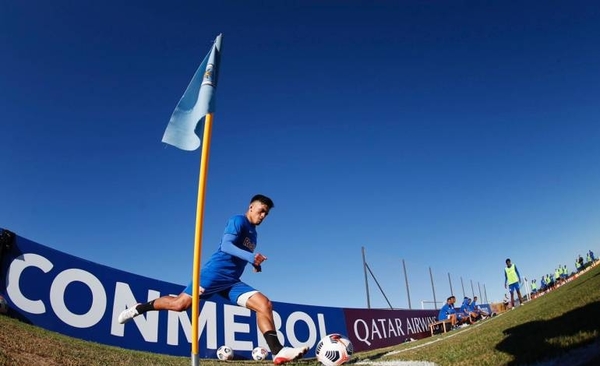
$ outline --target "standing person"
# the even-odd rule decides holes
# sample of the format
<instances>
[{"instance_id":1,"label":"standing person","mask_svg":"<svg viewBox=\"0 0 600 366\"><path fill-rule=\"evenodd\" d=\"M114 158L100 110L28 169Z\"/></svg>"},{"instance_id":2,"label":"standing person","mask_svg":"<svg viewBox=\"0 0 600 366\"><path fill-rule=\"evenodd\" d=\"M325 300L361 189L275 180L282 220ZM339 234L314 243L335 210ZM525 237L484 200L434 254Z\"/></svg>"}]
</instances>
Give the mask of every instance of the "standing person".
<instances>
[{"instance_id":1,"label":"standing person","mask_svg":"<svg viewBox=\"0 0 600 366\"><path fill-rule=\"evenodd\" d=\"M520 288L521 278L517 268L515 264L512 264L509 258L506 261L506 266L504 269L505 284L505 288L508 288L510 293L510 300L512 308L514 308L514 291L516 291L518 295L519 300L519 304L523 304L522 296L520 292Z\"/></svg>"},{"instance_id":2,"label":"standing person","mask_svg":"<svg viewBox=\"0 0 600 366\"><path fill-rule=\"evenodd\" d=\"M531 282L531 292L530 296L532 299L536 297L537 293L537 288L536 279L533 279Z\"/></svg>"},{"instance_id":3,"label":"standing person","mask_svg":"<svg viewBox=\"0 0 600 366\"><path fill-rule=\"evenodd\" d=\"M562 283L562 268L559 264L559 267L555 269L554 279L555 287L555 288L559 287Z\"/></svg>"},{"instance_id":4,"label":"standing person","mask_svg":"<svg viewBox=\"0 0 600 366\"><path fill-rule=\"evenodd\" d=\"M251 264L256 272L261 272L261 265L268 258L260 253L254 253L257 243L257 233L256 229L265 219L274 205L271 199L263 195L255 195L251 200L245 215L236 215L230 218L226 226L218 249L209 259L202 269L200 277L200 298L203 299L213 295L220 295L231 302L256 312L257 324L265 339L273 356L273 363L278 365L292 361L302 357L308 351L308 347L285 347L279 342L274 322L272 303L265 295L240 280L242 274L247 264ZM178 296L167 295L143 304L138 304L121 312L117 320L122 324L148 311L167 310L179 312L189 309L192 304L192 296L193 280Z\"/></svg>"},{"instance_id":5,"label":"standing person","mask_svg":"<svg viewBox=\"0 0 600 366\"><path fill-rule=\"evenodd\" d=\"M591 251L589 251L586 255L586 261L585 266L587 267L591 265L592 263L592 258Z\"/></svg>"},{"instance_id":6,"label":"standing person","mask_svg":"<svg viewBox=\"0 0 600 366\"><path fill-rule=\"evenodd\" d=\"M581 270L585 269L584 268L584 261L582 256L580 255L579 254L578 260L580 267Z\"/></svg>"}]
</instances>

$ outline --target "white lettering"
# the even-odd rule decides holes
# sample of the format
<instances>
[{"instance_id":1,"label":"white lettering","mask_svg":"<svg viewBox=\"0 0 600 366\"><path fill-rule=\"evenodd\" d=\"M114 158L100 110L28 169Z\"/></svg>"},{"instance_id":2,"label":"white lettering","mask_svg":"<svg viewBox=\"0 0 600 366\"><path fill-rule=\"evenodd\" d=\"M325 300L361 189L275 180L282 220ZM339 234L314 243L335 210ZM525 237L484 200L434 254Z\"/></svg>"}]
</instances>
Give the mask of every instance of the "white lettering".
<instances>
[{"instance_id":1,"label":"white lettering","mask_svg":"<svg viewBox=\"0 0 600 366\"><path fill-rule=\"evenodd\" d=\"M409 319L407 319L407 333L412 334L416 333L413 328L413 322Z\"/></svg>"},{"instance_id":2,"label":"white lettering","mask_svg":"<svg viewBox=\"0 0 600 366\"><path fill-rule=\"evenodd\" d=\"M25 297L21 291L19 285L21 275L27 267L36 267L47 273L53 268L53 264L45 258L37 254L27 253L16 258L12 261L8 270L7 281L8 284L6 289L8 295L15 306L23 310L32 314L42 314L46 312L46 308L42 300L31 300Z\"/></svg>"},{"instance_id":3,"label":"white lettering","mask_svg":"<svg viewBox=\"0 0 600 366\"><path fill-rule=\"evenodd\" d=\"M224 333L225 344L236 350L253 350L253 345L251 341L240 341L236 340L236 333L244 333L248 334L250 330L250 323L235 323L235 316L243 316L249 318L252 312L248 309L243 307L230 305L224 305Z\"/></svg>"},{"instance_id":4,"label":"white lettering","mask_svg":"<svg viewBox=\"0 0 600 366\"><path fill-rule=\"evenodd\" d=\"M113 308L111 320L111 334L117 336L124 337L125 324L118 324L117 317L121 311L140 302L134 296L128 284L117 282L115 285L115 294L113 304ZM148 342L156 343L158 340L158 325L159 315L157 311L151 311L134 318L134 322L144 339ZM159 292L152 290L148 290L147 301L149 301L160 296Z\"/></svg>"},{"instance_id":5,"label":"white lettering","mask_svg":"<svg viewBox=\"0 0 600 366\"><path fill-rule=\"evenodd\" d=\"M377 334L379 339L383 338L382 337L377 328L377 324L375 319L374 318L371 322L371 337L372 341L373 339L376 333Z\"/></svg>"},{"instance_id":6,"label":"white lettering","mask_svg":"<svg viewBox=\"0 0 600 366\"><path fill-rule=\"evenodd\" d=\"M105 290L113 283L102 283L95 274L79 268L69 268L50 278L49 297L32 295L34 292L21 291L31 284L29 267L33 267L43 274L50 274L55 267L52 262L40 255L32 253L26 253L14 259L7 268L6 291L13 305L21 311L33 314L46 314L51 308L54 314L47 315L73 328L92 328L96 331L97 325L106 317L110 317L110 336L124 337L126 328L128 332L139 332L146 343L159 343L159 332L164 332L163 328L159 328L159 315L167 313L166 338L161 337L161 342L177 347L180 342L179 336L182 332L191 344L191 323L188 312L178 312L150 311L134 318L132 322L125 324L118 324L117 317L122 311L138 303L152 300L161 296L160 292L155 290L147 290L146 299L136 299L129 284L122 282L114 282L114 296ZM236 350L250 351L254 346L248 336L255 326L259 345L268 348L263 335L257 325L250 325L248 320L252 317L251 310L233 305L221 305L214 302L203 302L199 317L199 335L206 339L205 349L217 349L219 338ZM327 332L324 314L318 313L314 317L302 311L297 311L282 319L281 315L274 311L273 317L278 339L283 344L289 344L295 347L307 346L312 348ZM89 289L91 296L91 303L86 307L79 306L80 311L74 314L72 305L79 300L76 296L65 296L69 287L78 281ZM380 326L385 334L385 320L379 319L380 327L374 320L371 331L364 321L355 323L355 329L366 335L363 341L370 345L368 338L370 334L381 336ZM223 309L223 324L217 323L217 313ZM387 324L388 334L398 334L391 324ZM25 273L29 283L22 283ZM108 304L108 299L113 296L112 304Z\"/></svg>"},{"instance_id":7,"label":"white lettering","mask_svg":"<svg viewBox=\"0 0 600 366\"><path fill-rule=\"evenodd\" d=\"M306 313L297 311L292 313L288 318L286 324L286 333L290 342L293 347L301 347L305 346L312 347L317 341L317 337L316 326L313 321L311 317ZM303 342L299 340L296 336L295 331L295 323L298 321L303 321L308 327L308 336L307 340Z\"/></svg>"},{"instance_id":8,"label":"white lettering","mask_svg":"<svg viewBox=\"0 0 600 366\"><path fill-rule=\"evenodd\" d=\"M93 326L99 322L102 318L106 309L107 301L107 297L101 282L93 275L86 271L78 269L67 269L57 275L52 284L50 290L50 302L53 310L60 319L67 324L79 328L88 328ZM80 282L88 286L92 294L92 301L91 306L87 313L81 314L73 314L67 307L64 301L64 294L69 284L75 282Z\"/></svg>"},{"instance_id":9,"label":"white lettering","mask_svg":"<svg viewBox=\"0 0 600 366\"><path fill-rule=\"evenodd\" d=\"M370 329L366 321L358 318L354 323L354 334L358 340L370 346L372 341L377 337L379 339L384 339L402 336L406 334L402 328L402 320L398 318L391 319L382 318L378 319L372 319ZM410 328L410 321L407 326Z\"/></svg>"},{"instance_id":10,"label":"white lettering","mask_svg":"<svg viewBox=\"0 0 600 366\"><path fill-rule=\"evenodd\" d=\"M399 336L398 335L395 328L394 329L394 324L390 321L388 321L388 336L391 337L392 337L392 334L395 337ZM399 330L402 331L402 329ZM396 320L398 320L397 318Z\"/></svg>"},{"instance_id":11,"label":"white lettering","mask_svg":"<svg viewBox=\"0 0 600 366\"><path fill-rule=\"evenodd\" d=\"M357 319L354 323L353 327L354 329L354 333L358 340L359 340L365 343L370 346L372 342L369 342L369 332L367 327L368 327L367 323L363 320L361 319ZM358 328L359 324L362 326L363 330L364 336L361 336L361 333Z\"/></svg>"},{"instance_id":12,"label":"white lettering","mask_svg":"<svg viewBox=\"0 0 600 366\"><path fill-rule=\"evenodd\" d=\"M319 326L319 340L326 336L328 334L326 329L325 324L324 314L320 313L318 313L317 316L317 318Z\"/></svg>"},{"instance_id":13,"label":"white lettering","mask_svg":"<svg viewBox=\"0 0 600 366\"><path fill-rule=\"evenodd\" d=\"M396 318L395 321L396 327L399 333L398 335L403 334L401 335L405 335L405 334L402 328L402 320L398 318Z\"/></svg>"}]
</instances>

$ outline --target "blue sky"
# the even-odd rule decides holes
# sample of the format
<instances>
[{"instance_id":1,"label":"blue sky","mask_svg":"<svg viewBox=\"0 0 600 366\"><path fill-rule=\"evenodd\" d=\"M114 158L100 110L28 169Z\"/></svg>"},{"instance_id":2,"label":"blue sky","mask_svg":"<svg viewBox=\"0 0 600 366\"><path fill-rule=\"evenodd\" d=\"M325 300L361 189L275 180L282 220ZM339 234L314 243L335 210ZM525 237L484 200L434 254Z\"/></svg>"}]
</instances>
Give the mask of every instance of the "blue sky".
<instances>
[{"instance_id":1,"label":"blue sky","mask_svg":"<svg viewBox=\"0 0 600 366\"><path fill-rule=\"evenodd\" d=\"M142 1L88 3L38 0L0 3L0 91L0 172L0 226L52 248L123 270L184 285L191 277L195 213L200 152L184 152L160 142L172 111L217 34L223 33L223 50L210 155L203 238L203 261L216 249L228 216L244 212L250 197L259 192L271 196L277 205L260 229L258 250L269 258L259 275L247 270L243 278L275 301L342 307L367 307L361 247L365 248L367 261L393 307L408 308L402 263L406 261L413 308L420 308L420 300L433 300L428 268L432 268L438 301L449 294L448 272L456 295L462 296L460 278L470 296L470 281L486 289L489 301L504 298L503 261L509 256L525 276L538 277L565 263L573 271L575 257L590 249L600 253L600 67L600 5L595 1L494 2L458 1L220 1L211 3ZM371 307L388 307L374 280L369 279Z\"/></svg>"}]
</instances>

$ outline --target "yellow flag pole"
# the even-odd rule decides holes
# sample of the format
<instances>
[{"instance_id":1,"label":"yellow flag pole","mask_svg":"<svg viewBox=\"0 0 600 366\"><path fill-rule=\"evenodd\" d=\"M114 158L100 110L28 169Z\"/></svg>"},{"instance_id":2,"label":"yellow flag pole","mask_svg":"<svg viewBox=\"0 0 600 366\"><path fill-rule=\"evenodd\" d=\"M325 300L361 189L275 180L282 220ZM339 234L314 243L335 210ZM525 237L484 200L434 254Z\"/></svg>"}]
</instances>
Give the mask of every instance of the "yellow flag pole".
<instances>
[{"instance_id":1,"label":"yellow flag pole","mask_svg":"<svg viewBox=\"0 0 600 366\"><path fill-rule=\"evenodd\" d=\"M191 362L192 366L198 366L199 364L199 304L199 297L201 254L202 244L201 246L203 227L203 220L205 201L206 184L208 167L210 143L211 138L213 114L209 113L205 117L200 166L198 191L195 229L194 254L193 270L192 311L192 349Z\"/></svg>"}]
</instances>

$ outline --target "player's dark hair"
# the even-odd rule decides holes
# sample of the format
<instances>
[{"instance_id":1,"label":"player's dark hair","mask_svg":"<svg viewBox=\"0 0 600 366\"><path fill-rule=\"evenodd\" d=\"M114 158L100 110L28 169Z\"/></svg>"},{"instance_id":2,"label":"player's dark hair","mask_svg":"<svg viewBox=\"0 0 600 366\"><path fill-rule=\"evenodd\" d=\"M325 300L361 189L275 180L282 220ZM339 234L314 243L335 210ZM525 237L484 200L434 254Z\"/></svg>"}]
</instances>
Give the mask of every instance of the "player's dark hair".
<instances>
[{"instance_id":1,"label":"player's dark hair","mask_svg":"<svg viewBox=\"0 0 600 366\"><path fill-rule=\"evenodd\" d=\"M267 206L269 209L274 208L274 204L272 200L268 197L264 195L260 194L256 194L258 195L253 196L250 202L251 203L257 201L258 201Z\"/></svg>"}]
</instances>

